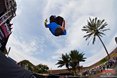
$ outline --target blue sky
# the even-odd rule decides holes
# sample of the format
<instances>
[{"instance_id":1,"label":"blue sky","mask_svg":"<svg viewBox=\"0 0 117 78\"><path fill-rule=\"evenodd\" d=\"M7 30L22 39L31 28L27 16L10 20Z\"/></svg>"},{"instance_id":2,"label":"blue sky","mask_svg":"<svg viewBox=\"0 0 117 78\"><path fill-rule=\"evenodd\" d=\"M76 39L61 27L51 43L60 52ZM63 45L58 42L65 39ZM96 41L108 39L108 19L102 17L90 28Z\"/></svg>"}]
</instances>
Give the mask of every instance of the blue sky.
<instances>
[{"instance_id":1,"label":"blue sky","mask_svg":"<svg viewBox=\"0 0 117 78\"><path fill-rule=\"evenodd\" d=\"M68 53L72 50L77 50L81 52L85 53L85 57L87 57L86 61L83 63L81 63L81 65L86 66L92 65L93 64L105 56L106 56L106 53L102 45L98 39L98 37L94 45L91 44L87 45L89 41L85 41L83 37L86 33L81 31L82 27L87 24L87 21L89 17L94 18L92 17L97 17L100 19L105 19L105 20L108 24L107 28L110 28L110 30L105 32L107 36L102 37L102 39L107 47L109 52L116 48L116 44L114 40L114 39L117 35L117 21L116 23L117 18L116 13L117 15L117 8L116 10L117 1L115 0L66 0L16 0L17 4L17 13L16 11L17 16L12 20L13 26L13 32L9 39L7 46L7 50L9 46L10 48L11 46L11 52L10 50L9 56L16 60L18 62L25 59L29 60L34 64L36 65L41 63L44 64L48 65L50 69L57 69L57 65L54 64L56 64L58 59L60 59L62 53ZM59 15L65 18L66 24L67 35L58 37L53 36L47 28L45 28L43 23L46 18L48 19L50 15Z\"/></svg>"}]
</instances>

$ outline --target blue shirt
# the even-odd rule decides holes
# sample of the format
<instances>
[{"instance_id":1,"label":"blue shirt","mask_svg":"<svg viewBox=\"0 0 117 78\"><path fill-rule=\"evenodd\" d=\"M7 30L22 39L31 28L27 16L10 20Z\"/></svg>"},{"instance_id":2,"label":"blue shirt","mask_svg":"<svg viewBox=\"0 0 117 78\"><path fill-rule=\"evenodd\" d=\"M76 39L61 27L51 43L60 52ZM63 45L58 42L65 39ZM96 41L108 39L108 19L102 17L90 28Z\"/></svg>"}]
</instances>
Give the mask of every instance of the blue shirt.
<instances>
[{"instance_id":1,"label":"blue shirt","mask_svg":"<svg viewBox=\"0 0 117 78\"><path fill-rule=\"evenodd\" d=\"M53 22L47 25L47 26L50 30L53 35L55 35L55 30L59 27L61 26L57 24L58 23ZM64 30L62 34L62 35L66 35L66 30Z\"/></svg>"}]
</instances>

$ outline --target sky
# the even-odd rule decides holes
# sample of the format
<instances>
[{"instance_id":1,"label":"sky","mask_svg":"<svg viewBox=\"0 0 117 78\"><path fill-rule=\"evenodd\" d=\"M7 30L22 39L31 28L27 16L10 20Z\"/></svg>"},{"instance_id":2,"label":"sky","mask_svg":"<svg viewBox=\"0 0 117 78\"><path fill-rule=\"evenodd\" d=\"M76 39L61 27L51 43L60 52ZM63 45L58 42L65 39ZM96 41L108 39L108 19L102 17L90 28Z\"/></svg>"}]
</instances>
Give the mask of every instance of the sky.
<instances>
[{"instance_id":1,"label":"sky","mask_svg":"<svg viewBox=\"0 0 117 78\"><path fill-rule=\"evenodd\" d=\"M88 20L90 16L91 18L98 17L100 20L105 19L105 20L108 24L107 28L111 29L110 30L105 32L106 35L101 38L104 42L110 54L117 46L114 39L117 37L117 21L116 23L117 18L116 13L117 15L117 8L116 10L117 4L117 0L67 0L16 0L17 4L17 6L16 17L10 22L13 23L13 28L12 33L7 44L7 50L10 46L11 48L11 52L10 50L9 56L18 62L22 60L26 59L33 63L35 65L39 64L43 64L47 65L51 69L58 69L56 64L59 59L60 59L62 54L68 53L72 50L79 50L77 51L82 52L86 55L83 56L87 58L85 62L80 63L80 65L85 66L83 67L89 66L95 63L107 55L101 43L97 37L94 46L91 42L88 46L88 41L86 41L83 37L86 33L81 30L83 26L87 24L87 20ZM49 19L50 15L62 16L65 20L66 24L67 35L58 37L53 36L47 27L46 29L44 25L44 20L47 18L49 22Z\"/></svg>"}]
</instances>

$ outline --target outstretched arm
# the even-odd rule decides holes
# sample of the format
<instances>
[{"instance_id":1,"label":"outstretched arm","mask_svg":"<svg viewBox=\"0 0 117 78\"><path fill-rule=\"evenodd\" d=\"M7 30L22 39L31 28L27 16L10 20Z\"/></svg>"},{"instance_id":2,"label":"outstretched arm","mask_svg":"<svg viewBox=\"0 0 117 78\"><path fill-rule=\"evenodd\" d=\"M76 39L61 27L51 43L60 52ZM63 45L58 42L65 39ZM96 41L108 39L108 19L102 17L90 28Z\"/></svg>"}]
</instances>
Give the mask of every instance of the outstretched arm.
<instances>
[{"instance_id":1,"label":"outstretched arm","mask_svg":"<svg viewBox=\"0 0 117 78\"><path fill-rule=\"evenodd\" d=\"M45 27L47 27L47 18L44 22Z\"/></svg>"}]
</instances>

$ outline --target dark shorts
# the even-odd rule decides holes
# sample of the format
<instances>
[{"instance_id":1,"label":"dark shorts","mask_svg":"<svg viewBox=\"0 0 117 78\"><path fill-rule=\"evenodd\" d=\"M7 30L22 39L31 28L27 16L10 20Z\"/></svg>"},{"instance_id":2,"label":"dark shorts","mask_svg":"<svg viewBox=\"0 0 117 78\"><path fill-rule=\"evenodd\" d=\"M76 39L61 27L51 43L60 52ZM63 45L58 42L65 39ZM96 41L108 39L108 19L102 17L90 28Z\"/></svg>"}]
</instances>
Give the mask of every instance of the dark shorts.
<instances>
[{"instance_id":1,"label":"dark shorts","mask_svg":"<svg viewBox=\"0 0 117 78\"><path fill-rule=\"evenodd\" d=\"M57 17L56 18L56 23L62 26L62 23L64 19L60 16L59 16Z\"/></svg>"}]
</instances>

